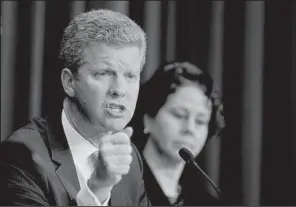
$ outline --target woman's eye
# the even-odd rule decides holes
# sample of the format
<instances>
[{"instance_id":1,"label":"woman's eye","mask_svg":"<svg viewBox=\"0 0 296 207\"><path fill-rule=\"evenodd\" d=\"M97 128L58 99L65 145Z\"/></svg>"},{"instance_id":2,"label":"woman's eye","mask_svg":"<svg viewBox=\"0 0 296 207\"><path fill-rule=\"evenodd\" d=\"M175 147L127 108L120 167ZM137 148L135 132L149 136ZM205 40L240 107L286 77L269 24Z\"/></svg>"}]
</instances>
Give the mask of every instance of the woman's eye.
<instances>
[{"instance_id":1,"label":"woman's eye","mask_svg":"<svg viewBox=\"0 0 296 207\"><path fill-rule=\"evenodd\" d=\"M177 118L182 119L186 118L186 115L176 112L173 112L173 115Z\"/></svg>"},{"instance_id":2,"label":"woman's eye","mask_svg":"<svg viewBox=\"0 0 296 207\"><path fill-rule=\"evenodd\" d=\"M208 123L206 121L202 120L196 120L196 124L199 125L206 125Z\"/></svg>"}]
</instances>

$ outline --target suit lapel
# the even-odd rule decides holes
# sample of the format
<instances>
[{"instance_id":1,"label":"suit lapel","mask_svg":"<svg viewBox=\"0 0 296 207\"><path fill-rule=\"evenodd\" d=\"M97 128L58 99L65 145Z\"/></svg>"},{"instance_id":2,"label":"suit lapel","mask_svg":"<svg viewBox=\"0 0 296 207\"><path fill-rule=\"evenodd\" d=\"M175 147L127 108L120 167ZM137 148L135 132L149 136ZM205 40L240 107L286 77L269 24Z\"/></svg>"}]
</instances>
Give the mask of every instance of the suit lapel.
<instances>
[{"instance_id":1,"label":"suit lapel","mask_svg":"<svg viewBox=\"0 0 296 207\"><path fill-rule=\"evenodd\" d=\"M48 138L51 150L53 163L57 164L56 165L56 173L61 182L66 190L71 200L75 200L76 196L80 189L79 183L76 170L72 156L66 137L64 133L61 121L61 113L59 115L47 120L48 126L47 133L48 131Z\"/></svg>"},{"instance_id":2,"label":"suit lapel","mask_svg":"<svg viewBox=\"0 0 296 207\"><path fill-rule=\"evenodd\" d=\"M72 159L70 151L69 150L66 152L62 152L64 153L59 152L54 154L53 159L56 161L60 163L60 164L56 170L56 173L63 184L68 194L71 199L75 199L78 192L79 192L80 188L78 179L76 174L76 170Z\"/></svg>"},{"instance_id":3,"label":"suit lapel","mask_svg":"<svg viewBox=\"0 0 296 207\"><path fill-rule=\"evenodd\" d=\"M61 113L58 115L47 119L48 124L47 129L49 143L51 150L51 157L56 166L56 174L66 190L70 198L70 203L76 204L75 200L76 196L80 189L79 183L76 170L73 159L63 128L61 121ZM126 189L124 183L125 176L123 176L122 180L117 184L114 187L111 192L111 197L109 203L113 206L125 206L127 203L125 196Z\"/></svg>"},{"instance_id":4,"label":"suit lapel","mask_svg":"<svg viewBox=\"0 0 296 207\"><path fill-rule=\"evenodd\" d=\"M126 191L126 190L122 184L122 180L114 186L111 192L111 196L110 201L111 206L125 206L126 204L125 195L122 193ZM123 177L124 179L124 176Z\"/></svg>"}]
</instances>

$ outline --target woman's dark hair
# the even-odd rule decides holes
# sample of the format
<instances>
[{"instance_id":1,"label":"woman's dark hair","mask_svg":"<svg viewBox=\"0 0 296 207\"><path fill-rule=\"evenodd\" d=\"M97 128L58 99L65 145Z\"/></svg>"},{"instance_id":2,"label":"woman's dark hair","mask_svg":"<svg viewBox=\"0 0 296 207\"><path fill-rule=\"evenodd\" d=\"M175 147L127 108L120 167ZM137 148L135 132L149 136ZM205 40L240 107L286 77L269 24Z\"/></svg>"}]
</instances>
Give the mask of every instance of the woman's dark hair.
<instances>
[{"instance_id":1,"label":"woman's dark hair","mask_svg":"<svg viewBox=\"0 0 296 207\"><path fill-rule=\"evenodd\" d=\"M141 86L140 90L135 114L131 122L131 123L135 130L135 136L142 136L136 139L143 139L143 117L145 113L151 117L155 117L160 109L165 103L169 95L175 92L178 87L183 86L187 84L194 84L202 88L205 94L210 100L212 103L212 113L211 118L209 123L209 127L208 140L213 137L219 135L225 127L225 123L222 103L218 95L213 90L213 82L210 76L204 71L203 71L196 66L188 62L170 62L161 65L150 79Z\"/></svg>"}]
</instances>

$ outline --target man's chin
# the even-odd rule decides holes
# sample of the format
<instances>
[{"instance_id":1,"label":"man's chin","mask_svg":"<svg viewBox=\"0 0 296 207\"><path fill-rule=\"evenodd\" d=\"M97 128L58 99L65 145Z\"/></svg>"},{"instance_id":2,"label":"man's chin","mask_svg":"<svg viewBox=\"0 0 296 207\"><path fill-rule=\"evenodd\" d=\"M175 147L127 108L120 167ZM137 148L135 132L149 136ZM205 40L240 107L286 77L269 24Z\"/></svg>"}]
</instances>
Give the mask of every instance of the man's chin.
<instances>
[{"instance_id":1,"label":"man's chin","mask_svg":"<svg viewBox=\"0 0 296 207\"><path fill-rule=\"evenodd\" d=\"M116 122L112 122L106 123L105 127L108 131L112 131L114 133L118 132L122 130L126 127L127 124L126 121L114 121Z\"/></svg>"}]
</instances>

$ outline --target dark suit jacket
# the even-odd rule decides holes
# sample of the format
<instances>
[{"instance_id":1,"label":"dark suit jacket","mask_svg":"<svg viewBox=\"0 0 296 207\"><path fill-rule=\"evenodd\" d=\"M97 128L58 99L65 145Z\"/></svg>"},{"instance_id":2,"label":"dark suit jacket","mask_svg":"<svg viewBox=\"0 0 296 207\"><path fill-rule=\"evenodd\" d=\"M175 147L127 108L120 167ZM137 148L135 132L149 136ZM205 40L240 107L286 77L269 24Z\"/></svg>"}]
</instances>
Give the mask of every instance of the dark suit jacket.
<instances>
[{"instance_id":1,"label":"dark suit jacket","mask_svg":"<svg viewBox=\"0 0 296 207\"><path fill-rule=\"evenodd\" d=\"M77 205L75 199L80 188L73 160L61 123L61 115L54 118L37 118L30 121L29 124L13 133L11 136L0 144L0 205L57 205L62 206ZM113 206L128 206L147 205L149 204L144 187L143 176L143 166L139 153L133 145L133 161L131 165L130 171L127 175L123 176L121 181L112 190L109 204Z\"/></svg>"}]
</instances>

